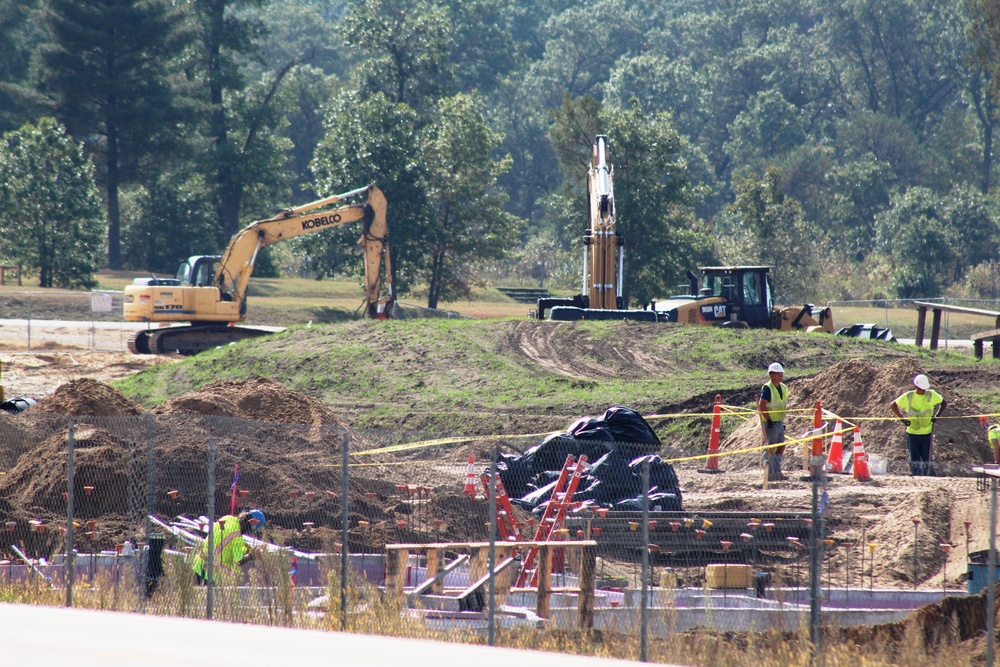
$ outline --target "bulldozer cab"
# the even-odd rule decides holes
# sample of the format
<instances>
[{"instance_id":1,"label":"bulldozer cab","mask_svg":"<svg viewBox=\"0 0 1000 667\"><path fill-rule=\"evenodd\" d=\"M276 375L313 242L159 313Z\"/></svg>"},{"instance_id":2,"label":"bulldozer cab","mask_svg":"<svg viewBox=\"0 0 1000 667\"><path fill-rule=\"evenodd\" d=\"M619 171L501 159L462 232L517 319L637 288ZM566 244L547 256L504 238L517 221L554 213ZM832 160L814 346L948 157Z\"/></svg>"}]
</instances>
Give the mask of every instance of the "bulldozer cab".
<instances>
[{"instance_id":1,"label":"bulldozer cab","mask_svg":"<svg viewBox=\"0 0 1000 667\"><path fill-rule=\"evenodd\" d=\"M731 310L730 317L735 320L745 322L747 326L753 328L770 326L773 300L773 289L769 266L735 266L733 267L700 267L702 278L698 292L699 296L717 296L724 299Z\"/></svg>"}]
</instances>

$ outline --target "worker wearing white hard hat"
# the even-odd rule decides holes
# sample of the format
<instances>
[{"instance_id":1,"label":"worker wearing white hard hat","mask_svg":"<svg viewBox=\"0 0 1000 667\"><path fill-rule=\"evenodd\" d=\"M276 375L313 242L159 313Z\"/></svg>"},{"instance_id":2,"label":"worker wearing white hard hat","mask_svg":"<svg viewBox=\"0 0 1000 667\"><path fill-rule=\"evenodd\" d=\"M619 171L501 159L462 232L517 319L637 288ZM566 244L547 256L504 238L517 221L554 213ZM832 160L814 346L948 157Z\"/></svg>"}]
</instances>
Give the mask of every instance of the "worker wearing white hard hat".
<instances>
[{"instance_id":1,"label":"worker wearing white hard hat","mask_svg":"<svg viewBox=\"0 0 1000 667\"><path fill-rule=\"evenodd\" d=\"M933 426L945 407L945 401L939 393L931 389L928 377L923 374L917 374L912 381L915 388L904 393L890 404L890 408L906 427L906 436L910 459L911 475L916 476L932 475L931 460L931 446Z\"/></svg>"},{"instance_id":2,"label":"worker wearing white hard hat","mask_svg":"<svg viewBox=\"0 0 1000 667\"><path fill-rule=\"evenodd\" d=\"M762 386L757 403L758 412L766 443L778 445L765 451L764 458L768 480L782 480L786 479L781 470L781 461L785 448L783 444L785 432L784 423L788 398L788 387L782 382L784 373L783 367L779 362L774 362L768 367L769 381Z\"/></svg>"}]
</instances>

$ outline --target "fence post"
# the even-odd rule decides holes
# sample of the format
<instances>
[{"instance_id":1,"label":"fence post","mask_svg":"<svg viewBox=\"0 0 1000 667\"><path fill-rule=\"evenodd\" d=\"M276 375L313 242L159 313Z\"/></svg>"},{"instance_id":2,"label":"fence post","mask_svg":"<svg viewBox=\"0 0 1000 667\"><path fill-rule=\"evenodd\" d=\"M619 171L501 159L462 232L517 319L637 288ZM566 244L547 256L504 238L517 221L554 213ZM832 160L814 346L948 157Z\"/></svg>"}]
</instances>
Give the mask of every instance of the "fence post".
<instances>
[{"instance_id":1,"label":"fence post","mask_svg":"<svg viewBox=\"0 0 1000 667\"><path fill-rule=\"evenodd\" d=\"M340 591L341 597L341 624L343 632L347 630L347 585L348 569L349 511L348 495L349 491L349 474L348 470L349 460L349 434L345 429L342 442L342 534Z\"/></svg>"},{"instance_id":2,"label":"fence post","mask_svg":"<svg viewBox=\"0 0 1000 667\"><path fill-rule=\"evenodd\" d=\"M146 497L145 532L144 540L147 547L145 557L141 563L142 571L142 580L141 611L145 613L148 600L151 596L148 561L152 552L152 522L150 517L154 514L154 496L156 484L154 451L155 429L154 417L150 414L146 414L144 418L147 448L147 477L146 484L147 492Z\"/></svg>"},{"instance_id":3,"label":"fence post","mask_svg":"<svg viewBox=\"0 0 1000 667\"><path fill-rule=\"evenodd\" d=\"M642 515L642 577L640 615L640 661L647 662L648 633L647 614L649 586L649 501L650 457L646 456L643 461L642 468L642 484L643 492Z\"/></svg>"},{"instance_id":4,"label":"fence post","mask_svg":"<svg viewBox=\"0 0 1000 667\"><path fill-rule=\"evenodd\" d=\"M995 656L994 650L995 642L995 607L996 547L997 497L997 477L990 476L991 492L990 515L989 517L990 532L987 574L986 629L986 640L985 661L986 667L993 667Z\"/></svg>"},{"instance_id":5,"label":"fence post","mask_svg":"<svg viewBox=\"0 0 1000 667\"><path fill-rule=\"evenodd\" d=\"M819 487L825 476L824 466L819 466L816 474L812 479L810 538L810 634L812 657L812 665L818 665L820 661L821 619L821 590L822 564L824 540L823 520L819 504Z\"/></svg>"},{"instance_id":6,"label":"fence post","mask_svg":"<svg viewBox=\"0 0 1000 667\"><path fill-rule=\"evenodd\" d=\"M67 442L68 446L67 469L67 506L66 547L64 568L66 585L66 598L65 607L73 607L74 563L73 554L74 534L74 487L75 465L75 430L74 419L69 419L68 424L68 435Z\"/></svg>"},{"instance_id":7,"label":"fence post","mask_svg":"<svg viewBox=\"0 0 1000 667\"><path fill-rule=\"evenodd\" d=\"M214 606L214 565L215 547L214 540L215 518L215 478L216 442L213 438L208 441L208 491L207 514L208 521L207 552L205 562L206 588L206 618L210 620L213 618Z\"/></svg>"},{"instance_id":8,"label":"fence post","mask_svg":"<svg viewBox=\"0 0 1000 667\"><path fill-rule=\"evenodd\" d=\"M495 581L496 555L497 513L497 490L496 481L498 472L497 467L498 450L499 446L495 445L491 453L491 459L489 493L489 552L488 565L489 569L488 590L488 646L495 646L495 596L496 592Z\"/></svg>"}]
</instances>

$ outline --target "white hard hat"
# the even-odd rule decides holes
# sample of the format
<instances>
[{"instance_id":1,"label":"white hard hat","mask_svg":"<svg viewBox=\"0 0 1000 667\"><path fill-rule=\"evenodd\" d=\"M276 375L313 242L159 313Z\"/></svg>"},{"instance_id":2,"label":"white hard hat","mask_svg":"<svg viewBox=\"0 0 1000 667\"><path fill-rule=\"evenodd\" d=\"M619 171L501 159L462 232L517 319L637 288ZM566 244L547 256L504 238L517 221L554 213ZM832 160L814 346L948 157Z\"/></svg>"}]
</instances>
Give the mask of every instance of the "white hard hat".
<instances>
[{"instance_id":1,"label":"white hard hat","mask_svg":"<svg viewBox=\"0 0 1000 667\"><path fill-rule=\"evenodd\" d=\"M777 362L773 362L768 368L768 373L784 373L782 365Z\"/></svg>"},{"instance_id":2,"label":"white hard hat","mask_svg":"<svg viewBox=\"0 0 1000 667\"><path fill-rule=\"evenodd\" d=\"M913 384L918 388L923 390L927 390L930 388L930 384L929 380L926 375L922 374L917 374L913 379Z\"/></svg>"}]
</instances>

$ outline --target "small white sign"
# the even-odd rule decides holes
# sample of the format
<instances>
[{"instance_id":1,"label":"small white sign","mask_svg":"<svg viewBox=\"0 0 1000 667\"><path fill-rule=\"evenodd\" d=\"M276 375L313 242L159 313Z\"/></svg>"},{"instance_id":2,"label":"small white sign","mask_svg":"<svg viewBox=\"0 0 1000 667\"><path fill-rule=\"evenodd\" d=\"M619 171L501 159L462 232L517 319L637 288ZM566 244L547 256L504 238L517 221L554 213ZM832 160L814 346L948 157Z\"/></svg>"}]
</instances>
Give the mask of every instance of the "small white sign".
<instances>
[{"instance_id":1,"label":"small white sign","mask_svg":"<svg viewBox=\"0 0 1000 667\"><path fill-rule=\"evenodd\" d=\"M91 293L91 311L97 313L108 313L113 312L113 302L112 295L108 293Z\"/></svg>"}]
</instances>

